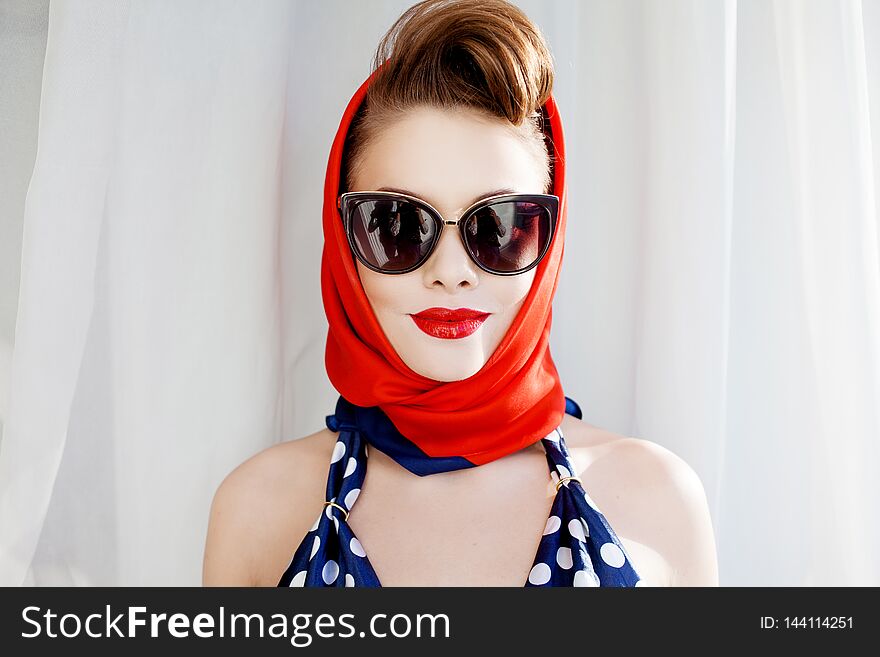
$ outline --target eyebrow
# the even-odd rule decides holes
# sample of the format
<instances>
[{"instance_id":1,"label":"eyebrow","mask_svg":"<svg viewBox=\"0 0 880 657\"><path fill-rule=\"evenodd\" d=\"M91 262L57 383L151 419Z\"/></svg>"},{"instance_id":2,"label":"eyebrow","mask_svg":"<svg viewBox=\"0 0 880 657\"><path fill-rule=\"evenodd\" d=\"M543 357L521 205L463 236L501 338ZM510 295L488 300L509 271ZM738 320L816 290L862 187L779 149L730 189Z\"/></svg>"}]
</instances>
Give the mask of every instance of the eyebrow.
<instances>
[{"instance_id":1,"label":"eyebrow","mask_svg":"<svg viewBox=\"0 0 880 657\"><path fill-rule=\"evenodd\" d=\"M471 200L468 206L472 205L485 198L492 196L511 193L515 193L515 190L508 188L500 188L478 196ZM434 203L425 198L425 197L410 191L404 189L391 187L381 187L376 190L394 192L411 196L428 201L432 205L436 206Z\"/></svg>"}]
</instances>

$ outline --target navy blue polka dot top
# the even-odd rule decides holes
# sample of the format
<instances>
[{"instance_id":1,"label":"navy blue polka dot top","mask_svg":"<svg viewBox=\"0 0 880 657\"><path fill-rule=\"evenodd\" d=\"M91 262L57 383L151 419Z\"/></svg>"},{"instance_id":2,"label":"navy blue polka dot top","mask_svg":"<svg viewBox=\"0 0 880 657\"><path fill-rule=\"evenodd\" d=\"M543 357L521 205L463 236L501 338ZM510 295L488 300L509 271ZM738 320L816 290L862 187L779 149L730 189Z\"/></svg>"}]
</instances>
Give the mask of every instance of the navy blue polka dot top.
<instances>
[{"instance_id":1,"label":"navy blue polka dot top","mask_svg":"<svg viewBox=\"0 0 880 657\"><path fill-rule=\"evenodd\" d=\"M415 473L422 475L473 466L465 460L454 457L437 458L426 455L396 431L378 407L366 408L355 406L340 396L336 414L327 416L327 427L339 433L330 461L324 507L294 553L277 586L340 587L377 587L381 585L363 546L347 523L347 517L356 502L365 478L369 444L375 446ZM642 582L620 541L577 477L561 429L557 427L541 440L557 492L531 569L523 586L641 586ZM581 412L576 402L566 396L566 413L581 418Z\"/></svg>"}]
</instances>

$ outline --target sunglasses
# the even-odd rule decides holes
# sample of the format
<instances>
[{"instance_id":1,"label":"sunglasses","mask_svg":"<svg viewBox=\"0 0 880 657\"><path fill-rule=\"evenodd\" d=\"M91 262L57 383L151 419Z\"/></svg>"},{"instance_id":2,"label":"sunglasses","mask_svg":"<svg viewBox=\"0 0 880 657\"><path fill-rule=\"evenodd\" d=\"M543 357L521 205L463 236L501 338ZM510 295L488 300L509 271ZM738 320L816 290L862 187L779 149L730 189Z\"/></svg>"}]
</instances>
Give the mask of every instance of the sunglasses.
<instances>
[{"instance_id":1,"label":"sunglasses","mask_svg":"<svg viewBox=\"0 0 880 657\"><path fill-rule=\"evenodd\" d=\"M475 264L488 273L507 276L521 274L538 265L547 252L556 229L559 201L558 196L542 194L504 194L487 197L468 207L457 221L448 221L426 201L402 193L378 191L344 192L337 201L351 250L364 266L379 273L402 274L417 270L433 253L445 225L457 225L465 249Z\"/></svg>"}]
</instances>

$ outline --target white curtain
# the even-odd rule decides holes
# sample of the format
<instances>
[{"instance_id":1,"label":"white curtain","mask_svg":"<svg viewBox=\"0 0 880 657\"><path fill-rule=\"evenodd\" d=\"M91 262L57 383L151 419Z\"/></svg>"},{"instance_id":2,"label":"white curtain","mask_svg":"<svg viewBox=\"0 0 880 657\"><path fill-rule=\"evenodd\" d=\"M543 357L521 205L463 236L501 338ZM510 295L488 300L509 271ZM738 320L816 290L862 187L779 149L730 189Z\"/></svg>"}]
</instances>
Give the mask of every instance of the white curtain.
<instances>
[{"instance_id":1,"label":"white curtain","mask_svg":"<svg viewBox=\"0 0 880 657\"><path fill-rule=\"evenodd\" d=\"M320 295L321 201L326 159L343 107L368 72L372 49L409 1L15 1L0 2L0 549L0 585L198 585L210 500L219 482L236 464L265 447L319 430L336 399L322 367L326 326ZM601 0L521 0L517 2L544 31L557 61L555 95L562 111L568 149L569 211L566 258L554 308L553 351L567 394L582 404L587 422L664 445L692 465L706 486L716 532L722 585L880 585L880 212L880 2L872 0Z\"/></svg>"}]
</instances>

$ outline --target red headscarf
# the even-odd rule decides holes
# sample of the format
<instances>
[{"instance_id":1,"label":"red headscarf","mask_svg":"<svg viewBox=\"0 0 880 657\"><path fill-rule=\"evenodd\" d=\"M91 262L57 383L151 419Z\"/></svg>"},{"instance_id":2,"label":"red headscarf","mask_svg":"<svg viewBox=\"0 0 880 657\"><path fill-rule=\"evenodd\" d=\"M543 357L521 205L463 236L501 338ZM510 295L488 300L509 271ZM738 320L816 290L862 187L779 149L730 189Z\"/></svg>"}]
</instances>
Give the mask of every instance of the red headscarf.
<instances>
[{"instance_id":1,"label":"red headscarf","mask_svg":"<svg viewBox=\"0 0 880 657\"><path fill-rule=\"evenodd\" d=\"M379 406L400 432L430 456L461 456L478 466L527 447L549 434L560 424L565 410L565 397L549 347L553 299L563 256L566 213L564 142L560 117L552 95L544 105L555 157L552 192L560 198L557 228L550 247L537 268L531 289L502 341L480 371L461 381L439 382L414 372L405 364L387 339L364 292L337 205L341 179L343 148L348 129L375 75L375 71L361 85L347 105L331 148L325 182L323 213L324 244L321 273L322 297L329 325L325 357L328 378L342 397L359 406Z\"/></svg>"}]
</instances>

